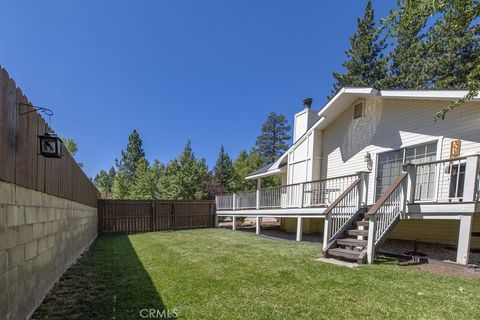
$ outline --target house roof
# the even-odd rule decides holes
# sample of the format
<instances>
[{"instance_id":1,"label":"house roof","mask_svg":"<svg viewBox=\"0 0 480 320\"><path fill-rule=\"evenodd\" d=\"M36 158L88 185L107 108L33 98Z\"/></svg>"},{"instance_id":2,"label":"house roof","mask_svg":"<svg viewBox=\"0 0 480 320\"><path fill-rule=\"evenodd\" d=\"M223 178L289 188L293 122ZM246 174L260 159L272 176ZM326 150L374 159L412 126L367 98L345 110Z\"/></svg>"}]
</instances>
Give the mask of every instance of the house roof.
<instances>
[{"instance_id":1,"label":"house roof","mask_svg":"<svg viewBox=\"0 0 480 320\"><path fill-rule=\"evenodd\" d=\"M360 98L373 97L380 97L388 99L404 99L427 100L436 100L451 101L463 98L467 95L468 91L464 90L380 90L373 88L366 88L344 87L319 110L318 114L321 118L316 122L278 159L273 163L265 166L247 176L246 179L256 179L280 173L280 168L286 164L288 154L293 151L296 147L304 141L310 132L316 129L324 129L330 124L349 107ZM478 94L472 101L480 101L480 97Z\"/></svg>"}]
</instances>

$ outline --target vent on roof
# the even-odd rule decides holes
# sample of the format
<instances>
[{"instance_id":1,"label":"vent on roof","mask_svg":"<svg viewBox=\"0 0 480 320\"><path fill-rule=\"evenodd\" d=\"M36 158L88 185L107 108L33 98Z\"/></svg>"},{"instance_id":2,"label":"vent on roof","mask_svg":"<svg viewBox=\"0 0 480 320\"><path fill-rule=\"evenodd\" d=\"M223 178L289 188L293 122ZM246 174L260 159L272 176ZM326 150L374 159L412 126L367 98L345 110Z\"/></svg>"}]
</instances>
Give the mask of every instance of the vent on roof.
<instances>
[{"instance_id":1,"label":"vent on roof","mask_svg":"<svg viewBox=\"0 0 480 320\"><path fill-rule=\"evenodd\" d=\"M363 117L365 114L365 105L364 101L362 101L355 103L353 106L353 119L357 119Z\"/></svg>"}]
</instances>

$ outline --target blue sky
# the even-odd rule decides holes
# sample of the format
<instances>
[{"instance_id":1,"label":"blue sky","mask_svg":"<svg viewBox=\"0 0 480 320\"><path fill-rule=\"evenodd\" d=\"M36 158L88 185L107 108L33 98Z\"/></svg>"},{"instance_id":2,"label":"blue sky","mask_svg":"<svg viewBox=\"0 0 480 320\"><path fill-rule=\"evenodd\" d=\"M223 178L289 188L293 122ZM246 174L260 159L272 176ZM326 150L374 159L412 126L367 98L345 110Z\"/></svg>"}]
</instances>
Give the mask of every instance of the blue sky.
<instances>
[{"instance_id":1,"label":"blue sky","mask_svg":"<svg viewBox=\"0 0 480 320\"><path fill-rule=\"evenodd\" d=\"M313 97L315 110L323 105L332 87L332 72L340 70L349 37L355 30L357 17L363 14L365 1L355 0L333 1L197 1L191 0L89 1L28 1L2 1L0 63L35 105L53 109L52 125L60 135L74 138L80 147L76 159L83 162L88 175L93 176L101 169L108 169L126 146L128 134L135 128L140 132L148 159L165 162L177 156L190 138L197 157L206 157L210 168L214 163L221 144L235 158L241 148L250 150L269 111L285 114L291 123L295 112L302 109L302 98ZM377 17L386 17L394 1L376 0L374 4Z\"/></svg>"}]
</instances>

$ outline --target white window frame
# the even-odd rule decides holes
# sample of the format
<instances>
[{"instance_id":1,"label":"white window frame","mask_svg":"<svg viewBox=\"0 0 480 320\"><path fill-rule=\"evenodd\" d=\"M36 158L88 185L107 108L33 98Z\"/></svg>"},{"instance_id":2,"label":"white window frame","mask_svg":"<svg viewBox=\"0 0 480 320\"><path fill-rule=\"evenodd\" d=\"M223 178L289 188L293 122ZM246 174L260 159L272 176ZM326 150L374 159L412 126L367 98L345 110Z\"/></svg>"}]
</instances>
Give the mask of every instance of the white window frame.
<instances>
[{"instance_id":1,"label":"white window frame","mask_svg":"<svg viewBox=\"0 0 480 320\"><path fill-rule=\"evenodd\" d=\"M437 143L436 154L436 160L441 160L441 154L443 143L443 136L440 136L431 140L423 141L419 143L402 144L399 148L387 150L382 151L375 154L375 168L373 168L374 172L374 178L373 195L372 199L374 204L376 202L377 198L376 199L377 193L376 195L377 189L377 175L379 156L386 153L391 152L403 150L402 164L405 164L406 156L406 149L418 147L424 145L432 144L436 142ZM435 184L435 189L434 191L437 195L437 184ZM435 180L436 180L438 176L437 174Z\"/></svg>"}]
</instances>

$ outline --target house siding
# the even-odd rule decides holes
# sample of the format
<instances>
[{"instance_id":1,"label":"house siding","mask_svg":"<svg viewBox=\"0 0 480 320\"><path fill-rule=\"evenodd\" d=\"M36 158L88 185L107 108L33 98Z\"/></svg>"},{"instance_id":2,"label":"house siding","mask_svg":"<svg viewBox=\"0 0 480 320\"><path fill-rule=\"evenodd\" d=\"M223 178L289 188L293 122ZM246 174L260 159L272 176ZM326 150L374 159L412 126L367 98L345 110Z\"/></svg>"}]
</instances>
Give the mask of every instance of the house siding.
<instances>
[{"instance_id":1,"label":"house siding","mask_svg":"<svg viewBox=\"0 0 480 320\"><path fill-rule=\"evenodd\" d=\"M451 140L462 139L461 156L480 151L480 135L478 129L478 119L480 119L480 103L469 103L448 114L446 120L434 122L435 113L449 102L442 101L402 100L394 99L371 98L366 100L365 117L353 120L353 111L350 107L344 112L323 131L321 173L323 178L328 178L345 175L367 170L367 166L364 160L365 153L370 152L373 161L373 165L368 184L368 203L372 204L374 200L376 160L377 153L398 149L403 147L438 141L441 148L437 149L437 153L443 160L449 157Z\"/></svg>"}]
</instances>

